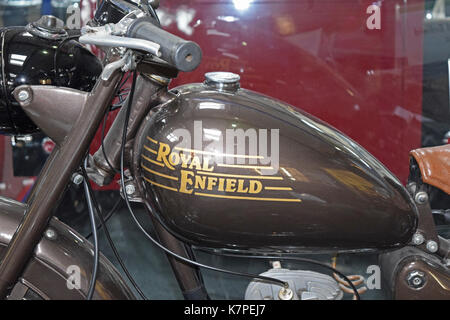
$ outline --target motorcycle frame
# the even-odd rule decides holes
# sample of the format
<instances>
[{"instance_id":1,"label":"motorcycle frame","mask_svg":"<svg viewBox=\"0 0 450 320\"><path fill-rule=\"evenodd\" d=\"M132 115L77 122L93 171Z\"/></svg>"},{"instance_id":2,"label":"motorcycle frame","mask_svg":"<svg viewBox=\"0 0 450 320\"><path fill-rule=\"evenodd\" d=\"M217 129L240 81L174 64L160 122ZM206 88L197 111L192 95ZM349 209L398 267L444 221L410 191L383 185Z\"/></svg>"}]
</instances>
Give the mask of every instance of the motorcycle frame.
<instances>
[{"instance_id":1,"label":"motorcycle frame","mask_svg":"<svg viewBox=\"0 0 450 320\"><path fill-rule=\"evenodd\" d=\"M39 242L53 214L55 208L70 181L72 175L78 168L83 158L87 153L89 146L104 115L111 102L121 78L121 73L117 71L107 80L100 79L89 95L86 102L87 107L83 109L72 129L62 143L56 147L48 159L35 184L28 200L25 215L19 227L10 242L0 265L0 297L5 298L23 271L26 264L29 260L36 246Z\"/></svg>"},{"instance_id":2,"label":"motorcycle frame","mask_svg":"<svg viewBox=\"0 0 450 320\"><path fill-rule=\"evenodd\" d=\"M89 147L101 122L111 103L123 74L120 70L116 70L108 78L100 77L92 91L85 97L80 95L80 99L84 99L78 118L71 129L65 137L57 137L58 143L46 162L34 186L24 209L25 213L21 222L9 243L0 266L0 298L5 298L16 283L33 254L36 247L41 240L43 235L66 188L69 184L73 173L78 169L83 157L88 154ZM196 269L179 262L169 257L175 275L186 298L201 299L206 298L206 292L201 282ZM133 119L142 120L143 115L141 107L145 107L149 97L163 88L167 89L167 86L157 86L153 84L151 87L145 85L136 90L135 98L146 97L143 103L138 103L137 114L133 115L128 130L135 133L140 122L136 123ZM156 225L158 236L167 247L178 254L188 257L188 248L176 239L161 227ZM33 93L38 97L39 88L45 89L45 86L23 86L14 91L27 90L31 93L30 101L24 102L23 105L32 105ZM53 106L73 107L60 100L56 89L52 96ZM5 212L16 209L5 205L1 209ZM123 126L121 124L115 127L116 132ZM54 112L65 112L63 108ZM49 124L53 119L45 119ZM79 94L74 90L74 95Z\"/></svg>"}]
</instances>

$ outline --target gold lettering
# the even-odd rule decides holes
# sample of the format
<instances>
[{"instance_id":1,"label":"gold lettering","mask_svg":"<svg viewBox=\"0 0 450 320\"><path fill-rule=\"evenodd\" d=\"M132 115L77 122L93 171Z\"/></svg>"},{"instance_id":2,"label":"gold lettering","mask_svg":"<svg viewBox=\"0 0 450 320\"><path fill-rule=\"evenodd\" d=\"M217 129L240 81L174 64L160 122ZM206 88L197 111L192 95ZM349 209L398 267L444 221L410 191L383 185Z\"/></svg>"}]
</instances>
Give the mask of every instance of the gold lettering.
<instances>
[{"instance_id":1,"label":"gold lettering","mask_svg":"<svg viewBox=\"0 0 450 320\"><path fill-rule=\"evenodd\" d=\"M209 160L211 159L207 158L203 158L203 166L202 170L208 172L212 172L214 170L214 166L209 167Z\"/></svg>"},{"instance_id":2,"label":"gold lettering","mask_svg":"<svg viewBox=\"0 0 450 320\"><path fill-rule=\"evenodd\" d=\"M162 143L161 142L159 148L158 152L157 161L161 162L165 162L164 163L169 169L174 170L174 167L171 165L170 164L167 158L167 157L170 153L171 150L169 145Z\"/></svg>"},{"instance_id":3,"label":"gold lettering","mask_svg":"<svg viewBox=\"0 0 450 320\"><path fill-rule=\"evenodd\" d=\"M180 188L179 191L184 193L191 194L193 191L193 189L187 189L188 186L192 186L193 182L189 177L194 176L193 172L184 170L181 170Z\"/></svg>"},{"instance_id":4,"label":"gold lettering","mask_svg":"<svg viewBox=\"0 0 450 320\"><path fill-rule=\"evenodd\" d=\"M248 192L248 188L247 186L244 190L244 184L245 180L241 179L238 179L238 185L237 192L242 193L246 193Z\"/></svg>"},{"instance_id":5,"label":"gold lettering","mask_svg":"<svg viewBox=\"0 0 450 320\"><path fill-rule=\"evenodd\" d=\"M224 190L224 185L225 179L223 178L219 178L219 180L218 191L219 191L223 192Z\"/></svg>"},{"instance_id":6,"label":"gold lettering","mask_svg":"<svg viewBox=\"0 0 450 320\"><path fill-rule=\"evenodd\" d=\"M170 154L169 158L169 162L174 166L178 165L180 162L180 157L178 153L176 152L174 152Z\"/></svg>"},{"instance_id":7,"label":"gold lettering","mask_svg":"<svg viewBox=\"0 0 450 320\"><path fill-rule=\"evenodd\" d=\"M217 178L215 177L208 177L208 185L207 190L212 190L215 185L216 187L217 182Z\"/></svg>"},{"instance_id":8,"label":"gold lettering","mask_svg":"<svg viewBox=\"0 0 450 320\"><path fill-rule=\"evenodd\" d=\"M195 178L195 187L196 189L200 189L204 190L206 187L206 178L207 177L203 176L196 175Z\"/></svg>"},{"instance_id":9,"label":"gold lettering","mask_svg":"<svg viewBox=\"0 0 450 320\"><path fill-rule=\"evenodd\" d=\"M191 163L189 167L189 169L194 169L194 166L196 170L202 170L201 164L199 158L196 156L194 156Z\"/></svg>"},{"instance_id":10,"label":"gold lettering","mask_svg":"<svg viewBox=\"0 0 450 320\"><path fill-rule=\"evenodd\" d=\"M237 180L235 179L227 179L226 188L226 192L235 192L236 190L236 186L235 188Z\"/></svg>"},{"instance_id":11,"label":"gold lettering","mask_svg":"<svg viewBox=\"0 0 450 320\"><path fill-rule=\"evenodd\" d=\"M253 194L260 193L263 187L261 182L256 180L250 180L249 193Z\"/></svg>"},{"instance_id":12,"label":"gold lettering","mask_svg":"<svg viewBox=\"0 0 450 320\"><path fill-rule=\"evenodd\" d=\"M182 168L187 168L191 158L191 156L189 153L188 157L183 153L180 154L182 163Z\"/></svg>"}]
</instances>

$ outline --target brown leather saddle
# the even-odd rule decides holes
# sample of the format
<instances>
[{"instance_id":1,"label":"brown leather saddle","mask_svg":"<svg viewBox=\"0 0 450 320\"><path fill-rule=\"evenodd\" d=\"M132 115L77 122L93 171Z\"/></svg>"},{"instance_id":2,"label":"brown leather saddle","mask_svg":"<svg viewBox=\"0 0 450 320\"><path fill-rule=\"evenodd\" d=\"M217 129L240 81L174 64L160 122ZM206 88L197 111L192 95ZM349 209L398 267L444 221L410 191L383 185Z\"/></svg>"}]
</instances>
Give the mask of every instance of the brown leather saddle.
<instances>
[{"instance_id":1,"label":"brown leather saddle","mask_svg":"<svg viewBox=\"0 0 450 320\"><path fill-rule=\"evenodd\" d=\"M450 194L450 144L446 144L446 145L434 147L422 148L410 151L410 154L417 162L420 168L423 182L433 186L442 190L448 194Z\"/></svg>"}]
</instances>

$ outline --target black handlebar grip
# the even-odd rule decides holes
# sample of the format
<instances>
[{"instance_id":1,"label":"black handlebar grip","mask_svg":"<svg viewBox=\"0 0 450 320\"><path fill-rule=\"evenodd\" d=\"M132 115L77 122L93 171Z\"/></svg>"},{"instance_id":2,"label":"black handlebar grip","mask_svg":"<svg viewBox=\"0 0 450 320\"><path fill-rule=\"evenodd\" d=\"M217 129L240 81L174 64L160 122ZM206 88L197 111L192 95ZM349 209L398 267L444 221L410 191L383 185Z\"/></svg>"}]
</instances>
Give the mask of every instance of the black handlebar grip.
<instances>
[{"instance_id":1,"label":"black handlebar grip","mask_svg":"<svg viewBox=\"0 0 450 320\"><path fill-rule=\"evenodd\" d=\"M181 71L186 72L192 71L197 68L201 61L202 57L202 52L200 47L195 42L187 41L172 34L154 25L149 18L138 18L129 27L127 33L127 37L142 39L154 42L161 46L160 50L161 54L160 58L167 62Z\"/></svg>"}]
</instances>

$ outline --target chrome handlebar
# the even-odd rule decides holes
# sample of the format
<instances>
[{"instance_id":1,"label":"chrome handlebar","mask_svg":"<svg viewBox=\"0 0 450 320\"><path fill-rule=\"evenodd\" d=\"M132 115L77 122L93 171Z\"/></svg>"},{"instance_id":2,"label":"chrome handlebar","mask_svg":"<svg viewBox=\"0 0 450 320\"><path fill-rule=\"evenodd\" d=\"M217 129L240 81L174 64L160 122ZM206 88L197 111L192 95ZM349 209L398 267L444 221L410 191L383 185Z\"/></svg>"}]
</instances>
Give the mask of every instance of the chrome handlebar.
<instances>
[{"instance_id":1,"label":"chrome handlebar","mask_svg":"<svg viewBox=\"0 0 450 320\"><path fill-rule=\"evenodd\" d=\"M202 53L200 48L196 43L182 39L154 25L146 13L140 10L135 10L124 17L118 23L97 27L86 26L81 31L82 35L79 39L80 43L108 47L122 48L127 49L144 51L162 59L179 70L185 72L194 70L200 63L202 58ZM122 55L127 51L123 50Z\"/></svg>"}]
</instances>

